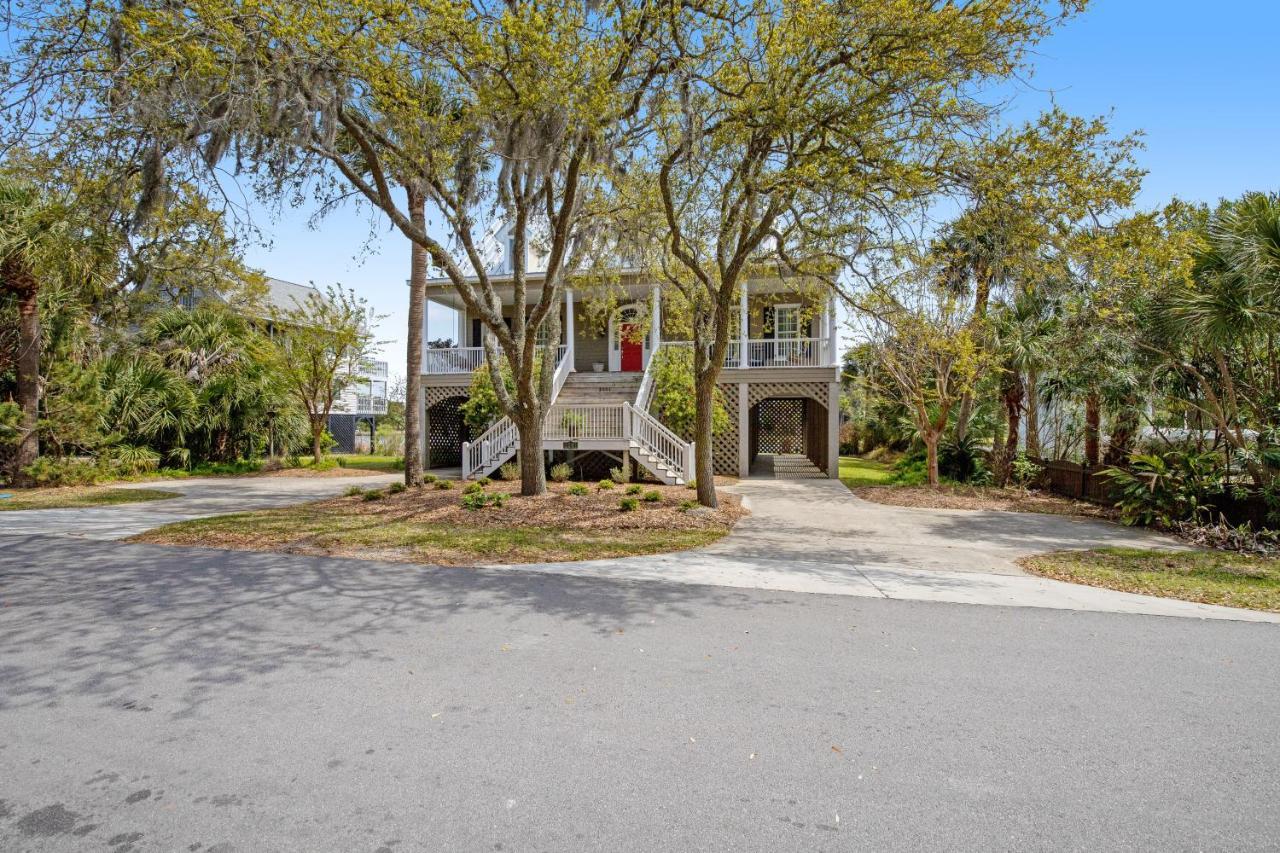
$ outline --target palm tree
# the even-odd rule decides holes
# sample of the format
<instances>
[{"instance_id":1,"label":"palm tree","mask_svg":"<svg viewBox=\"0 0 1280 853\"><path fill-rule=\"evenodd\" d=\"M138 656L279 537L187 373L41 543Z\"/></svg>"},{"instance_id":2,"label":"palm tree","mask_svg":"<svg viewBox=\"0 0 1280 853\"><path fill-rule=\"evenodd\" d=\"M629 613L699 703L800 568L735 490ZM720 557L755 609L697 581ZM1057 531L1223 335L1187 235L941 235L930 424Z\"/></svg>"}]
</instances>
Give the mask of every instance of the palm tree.
<instances>
[{"instance_id":1,"label":"palm tree","mask_svg":"<svg viewBox=\"0 0 1280 853\"><path fill-rule=\"evenodd\" d=\"M14 485L33 485L24 469L36 461L39 454L39 423L41 395L41 329L39 297L45 285L57 283L84 284L95 275L100 257L94 253L95 243L82 234L77 234L68 209L58 204L45 201L33 187L8 176L0 176L0 292L16 300L18 316L16 371L16 398L21 411L18 442L11 478Z\"/></svg>"},{"instance_id":2,"label":"palm tree","mask_svg":"<svg viewBox=\"0 0 1280 853\"><path fill-rule=\"evenodd\" d=\"M1277 341L1280 337L1280 195L1253 193L1221 207L1210 219L1202 246L1195 256L1192 281L1174 284L1153 307L1152 341L1142 341L1141 346L1166 358L1172 367L1194 378L1201 395L1195 405L1213 422L1220 439L1239 457L1257 486L1267 486L1274 478L1274 472L1251 442L1247 430L1255 428L1264 434L1277 426L1276 407L1280 402L1280 357L1277 353Z\"/></svg>"},{"instance_id":3,"label":"palm tree","mask_svg":"<svg viewBox=\"0 0 1280 853\"><path fill-rule=\"evenodd\" d=\"M1007 245L999 232L977 226L980 216L978 211L963 216L953 224L945 235L934 244L931 250L939 265L939 283L944 290L959 298L972 296L971 328L978 331L986 323L993 291L1007 283L1006 265ZM962 397L958 406L955 427L955 438L958 443L965 440L973 412L974 392L970 389Z\"/></svg>"},{"instance_id":4,"label":"palm tree","mask_svg":"<svg viewBox=\"0 0 1280 853\"><path fill-rule=\"evenodd\" d=\"M1007 419L1006 444L996 466L998 477L1004 479L1017 452L1022 413L1028 396L1029 381L1049 362L1051 344L1058 324L1052 305L1034 292L1023 291L1016 296L1012 304L1004 308L995 319L996 344L1003 366L1001 386L1001 400Z\"/></svg>"}]
</instances>

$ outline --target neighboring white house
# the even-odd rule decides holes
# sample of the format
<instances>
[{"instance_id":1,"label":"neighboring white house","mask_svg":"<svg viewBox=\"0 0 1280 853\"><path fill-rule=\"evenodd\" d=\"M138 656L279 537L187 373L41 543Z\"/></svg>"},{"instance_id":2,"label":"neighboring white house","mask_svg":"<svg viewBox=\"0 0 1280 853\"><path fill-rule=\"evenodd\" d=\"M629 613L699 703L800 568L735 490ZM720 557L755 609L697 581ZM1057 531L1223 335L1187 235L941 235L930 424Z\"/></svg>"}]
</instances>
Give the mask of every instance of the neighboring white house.
<instances>
[{"instance_id":1,"label":"neighboring white house","mask_svg":"<svg viewBox=\"0 0 1280 853\"><path fill-rule=\"evenodd\" d=\"M717 472L741 477L760 467L792 469L797 475L837 477L840 379L836 308L830 297L815 303L810 291L780 276L752 279L741 294L735 337L730 343L719 382L731 426L715 436L713 454ZM693 446L676 436L650 412L653 356L663 348L689 346L688 341L672 340L674 324L663 309L660 285L634 271L617 270L620 303L600 328L590 328L588 312L571 288L564 293L560 319L563 332L542 450L556 458L594 453L616 463L631 461L666 483L683 483L692 477ZM441 309L454 312L455 347L424 350L424 458L434 467L461 466L465 477L488 474L515 455L519 444L514 425L505 417L480 435L470 435L459 411L475 369L483 364L486 330L480 319L469 315L447 278L428 282L428 308L438 321ZM508 310L514 310L510 286L512 240L504 228L491 231L481 251ZM531 302L537 299L540 272L529 272ZM530 249L529 268L542 270L541 258Z\"/></svg>"},{"instance_id":2,"label":"neighboring white house","mask_svg":"<svg viewBox=\"0 0 1280 853\"><path fill-rule=\"evenodd\" d=\"M359 366L354 378L334 402L328 421L328 430L337 443L334 449L340 452L372 452L375 438L378 418L387 414L388 392L388 362L365 359Z\"/></svg>"}]
</instances>

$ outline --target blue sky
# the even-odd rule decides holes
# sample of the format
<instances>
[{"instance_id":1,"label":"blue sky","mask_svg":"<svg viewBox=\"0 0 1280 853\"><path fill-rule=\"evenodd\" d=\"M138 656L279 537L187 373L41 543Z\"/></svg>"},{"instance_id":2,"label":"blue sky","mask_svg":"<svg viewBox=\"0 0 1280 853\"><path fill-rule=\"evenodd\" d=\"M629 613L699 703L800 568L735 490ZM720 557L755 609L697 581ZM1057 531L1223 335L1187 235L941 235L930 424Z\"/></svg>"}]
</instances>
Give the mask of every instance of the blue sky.
<instances>
[{"instance_id":1,"label":"blue sky","mask_svg":"<svg viewBox=\"0 0 1280 853\"><path fill-rule=\"evenodd\" d=\"M1276 38L1280 31L1280 0L1222 0L1216 3L1144 0L1095 0L1093 7L1039 47L1035 76L1017 92L1014 114L1028 118L1055 101L1067 111L1085 115L1110 114L1115 131L1145 130L1147 148L1139 158L1149 173L1138 204L1155 208L1175 195L1191 200L1212 201L1251 190L1280 191L1280 76L1276 60ZM248 248L248 262L275 277L322 286L337 283L356 289L385 317L378 330L393 375L403 375L408 243L382 225L370 248L368 215L352 209L332 215L315 230L307 228L307 211L290 212L273 222L264 213L257 221L272 243ZM443 314L431 334L449 335Z\"/></svg>"}]
</instances>

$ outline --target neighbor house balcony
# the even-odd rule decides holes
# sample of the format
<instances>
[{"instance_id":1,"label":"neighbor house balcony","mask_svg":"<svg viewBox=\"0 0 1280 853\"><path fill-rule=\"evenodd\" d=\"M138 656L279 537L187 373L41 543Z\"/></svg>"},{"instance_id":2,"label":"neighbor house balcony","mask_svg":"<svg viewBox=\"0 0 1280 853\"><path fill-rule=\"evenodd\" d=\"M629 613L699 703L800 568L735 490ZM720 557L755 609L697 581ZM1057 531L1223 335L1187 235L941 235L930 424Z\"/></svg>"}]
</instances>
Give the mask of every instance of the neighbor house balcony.
<instances>
[{"instance_id":1,"label":"neighbor house balcony","mask_svg":"<svg viewBox=\"0 0 1280 853\"><path fill-rule=\"evenodd\" d=\"M357 395L356 402L356 414L374 414L385 415L387 412L387 398L383 396Z\"/></svg>"}]
</instances>

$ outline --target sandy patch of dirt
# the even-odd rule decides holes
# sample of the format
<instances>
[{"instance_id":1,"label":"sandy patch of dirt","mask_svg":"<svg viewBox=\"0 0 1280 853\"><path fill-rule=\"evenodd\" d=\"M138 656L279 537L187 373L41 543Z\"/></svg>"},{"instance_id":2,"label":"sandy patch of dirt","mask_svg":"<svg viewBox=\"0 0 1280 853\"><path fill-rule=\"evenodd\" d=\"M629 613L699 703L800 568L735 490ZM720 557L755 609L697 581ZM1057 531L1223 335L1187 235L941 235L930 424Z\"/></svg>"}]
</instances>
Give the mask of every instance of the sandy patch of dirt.
<instances>
[{"instance_id":1,"label":"sandy patch of dirt","mask_svg":"<svg viewBox=\"0 0 1280 853\"><path fill-rule=\"evenodd\" d=\"M854 489L854 494L865 500L888 505L919 508L1006 511L1078 516L1114 520L1120 517L1115 509L1086 502L1073 500L1042 491L966 486L943 486L939 488L896 486L867 486Z\"/></svg>"}]
</instances>

